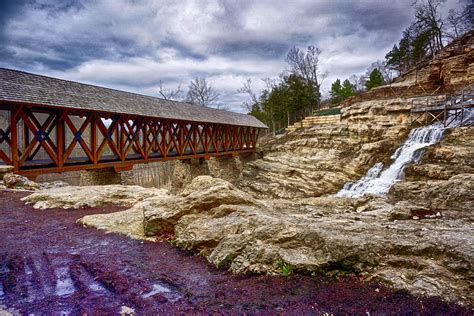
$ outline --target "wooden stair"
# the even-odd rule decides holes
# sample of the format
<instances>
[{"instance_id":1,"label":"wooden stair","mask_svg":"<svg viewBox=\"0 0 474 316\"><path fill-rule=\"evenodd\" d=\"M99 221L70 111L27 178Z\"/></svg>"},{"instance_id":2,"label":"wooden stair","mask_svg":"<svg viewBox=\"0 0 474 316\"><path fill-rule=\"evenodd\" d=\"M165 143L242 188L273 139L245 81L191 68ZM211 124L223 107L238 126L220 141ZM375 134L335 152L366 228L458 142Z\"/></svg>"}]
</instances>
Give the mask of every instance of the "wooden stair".
<instances>
[{"instance_id":1,"label":"wooden stair","mask_svg":"<svg viewBox=\"0 0 474 316\"><path fill-rule=\"evenodd\" d=\"M300 128L304 128L311 127L317 125L332 124L336 124L340 122L341 114L336 115L314 116L309 116L305 118L301 121L297 122L292 125L288 126L285 130L285 132L292 132Z\"/></svg>"}]
</instances>

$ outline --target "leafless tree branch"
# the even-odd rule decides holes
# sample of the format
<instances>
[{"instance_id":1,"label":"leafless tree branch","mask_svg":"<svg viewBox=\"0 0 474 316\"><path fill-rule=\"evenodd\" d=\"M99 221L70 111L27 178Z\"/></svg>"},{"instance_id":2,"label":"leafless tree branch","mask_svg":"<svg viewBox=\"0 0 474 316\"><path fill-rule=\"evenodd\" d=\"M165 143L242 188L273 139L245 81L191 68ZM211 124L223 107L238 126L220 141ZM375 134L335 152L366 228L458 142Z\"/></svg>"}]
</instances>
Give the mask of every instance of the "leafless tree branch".
<instances>
[{"instance_id":1,"label":"leafless tree branch","mask_svg":"<svg viewBox=\"0 0 474 316\"><path fill-rule=\"evenodd\" d=\"M164 88L161 80L160 79L159 86L159 92L163 99L168 100L175 100L175 101L179 100L183 92L181 89L181 85L179 84L176 89L170 89Z\"/></svg>"},{"instance_id":2,"label":"leafless tree branch","mask_svg":"<svg viewBox=\"0 0 474 316\"><path fill-rule=\"evenodd\" d=\"M201 77L197 77L192 81L190 82L188 91L186 99L187 102L201 106L208 107L216 102L219 97L219 93L215 89L210 83L208 83L206 79Z\"/></svg>"}]
</instances>

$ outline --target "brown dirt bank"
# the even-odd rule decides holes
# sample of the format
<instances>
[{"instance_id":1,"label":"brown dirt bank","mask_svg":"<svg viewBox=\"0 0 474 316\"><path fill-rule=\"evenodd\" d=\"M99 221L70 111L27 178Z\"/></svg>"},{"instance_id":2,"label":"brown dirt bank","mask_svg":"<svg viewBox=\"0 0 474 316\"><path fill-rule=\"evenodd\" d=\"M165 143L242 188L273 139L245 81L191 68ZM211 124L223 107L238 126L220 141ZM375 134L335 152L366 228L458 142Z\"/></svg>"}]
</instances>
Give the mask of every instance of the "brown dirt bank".
<instances>
[{"instance_id":1,"label":"brown dirt bank","mask_svg":"<svg viewBox=\"0 0 474 316\"><path fill-rule=\"evenodd\" d=\"M135 240L116 234L107 234L98 230L85 228L75 224L76 220L84 215L120 211L119 207L95 208L72 210L53 209L45 211L36 210L20 201L27 193L0 191L0 304L24 314L33 313L64 314L117 314L125 306L134 309L137 314L147 314L159 312L175 314L195 313L204 314L321 314L326 312L340 314L412 314L447 314L466 315L472 313L472 309L446 303L438 298L419 299L401 291L394 291L374 282L362 282L354 277L336 279L325 277L296 276L288 278L250 275L236 276L210 266L205 259L177 249L167 243L157 243Z\"/></svg>"}]
</instances>

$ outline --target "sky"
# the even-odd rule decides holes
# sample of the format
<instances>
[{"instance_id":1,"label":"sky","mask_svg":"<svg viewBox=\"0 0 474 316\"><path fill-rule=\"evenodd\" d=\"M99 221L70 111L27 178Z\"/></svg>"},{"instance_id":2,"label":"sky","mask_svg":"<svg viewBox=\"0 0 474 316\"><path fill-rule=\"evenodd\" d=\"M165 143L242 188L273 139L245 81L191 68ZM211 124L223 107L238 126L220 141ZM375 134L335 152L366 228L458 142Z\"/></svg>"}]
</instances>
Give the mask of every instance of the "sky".
<instances>
[{"instance_id":1,"label":"sky","mask_svg":"<svg viewBox=\"0 0 474 316\"><path fill-rule=\"evenodd\" d=\"M293 45L302 48L313 45L321 49L321 69L329 73L323 84L323 92L328 91L331 83L337 78L345 79L352 74L363 74L371 63L382 59L400 38L403 30L413 19L412 0L236 0L232 1L220 0L159 0L60 0L0 0L0 67L9 68L159 97L160 81L165 88L173 89L180 85L185 92L189 83L194 77L205 77L219 93L219 105L233 111L243 112L242 102L248 101L247 95L236 92L248 77L252 80L253 89L258 93L264 86L263 78L277 77L286 67L285 55ZM445 15L450 8L460 7L459 0L447 0L443 8Z\"/></svg>"}]
</instances>

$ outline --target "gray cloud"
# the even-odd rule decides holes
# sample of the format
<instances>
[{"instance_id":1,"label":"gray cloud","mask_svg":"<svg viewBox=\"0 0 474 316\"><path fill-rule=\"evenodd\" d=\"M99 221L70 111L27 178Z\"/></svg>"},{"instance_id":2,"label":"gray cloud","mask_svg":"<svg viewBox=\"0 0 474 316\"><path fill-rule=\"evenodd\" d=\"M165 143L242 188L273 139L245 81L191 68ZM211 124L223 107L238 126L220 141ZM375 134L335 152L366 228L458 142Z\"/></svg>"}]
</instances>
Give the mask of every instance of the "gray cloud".
<instances>
[{"instance_id":1,"label":"gray cloud","mask_svg":"<svg viewBox=\"0 0 474 316\"><path fill-rule=\"evenodd\" d=\"M281 0L242 1L212 0L207 1L191 0L180 1L84 0L55 1L51 0L1 1L0 6L0 66L19 69L142 93L156 95L160 79L168 88L181 84L184 88L194 76L207 76L212 84L221 91L221 103L237 111L242 110L239 106L246 98L236 92L245 78L251 78L257 90L263 88L261 78L277 76L285 67L284 56L292 45L303 47L313 44L324 50L321 59L322 67L331 74L324 83L326 88L336 77L345 78L354 73L363 73L369 64L382 58L399 37L412 18L411 0L386 1L380 0L349 1L345 0L320 1L302 0L285 1ZM452 8L458 5L456 0L449 0L446 7Z\"/></svg>"}]
</instances>

